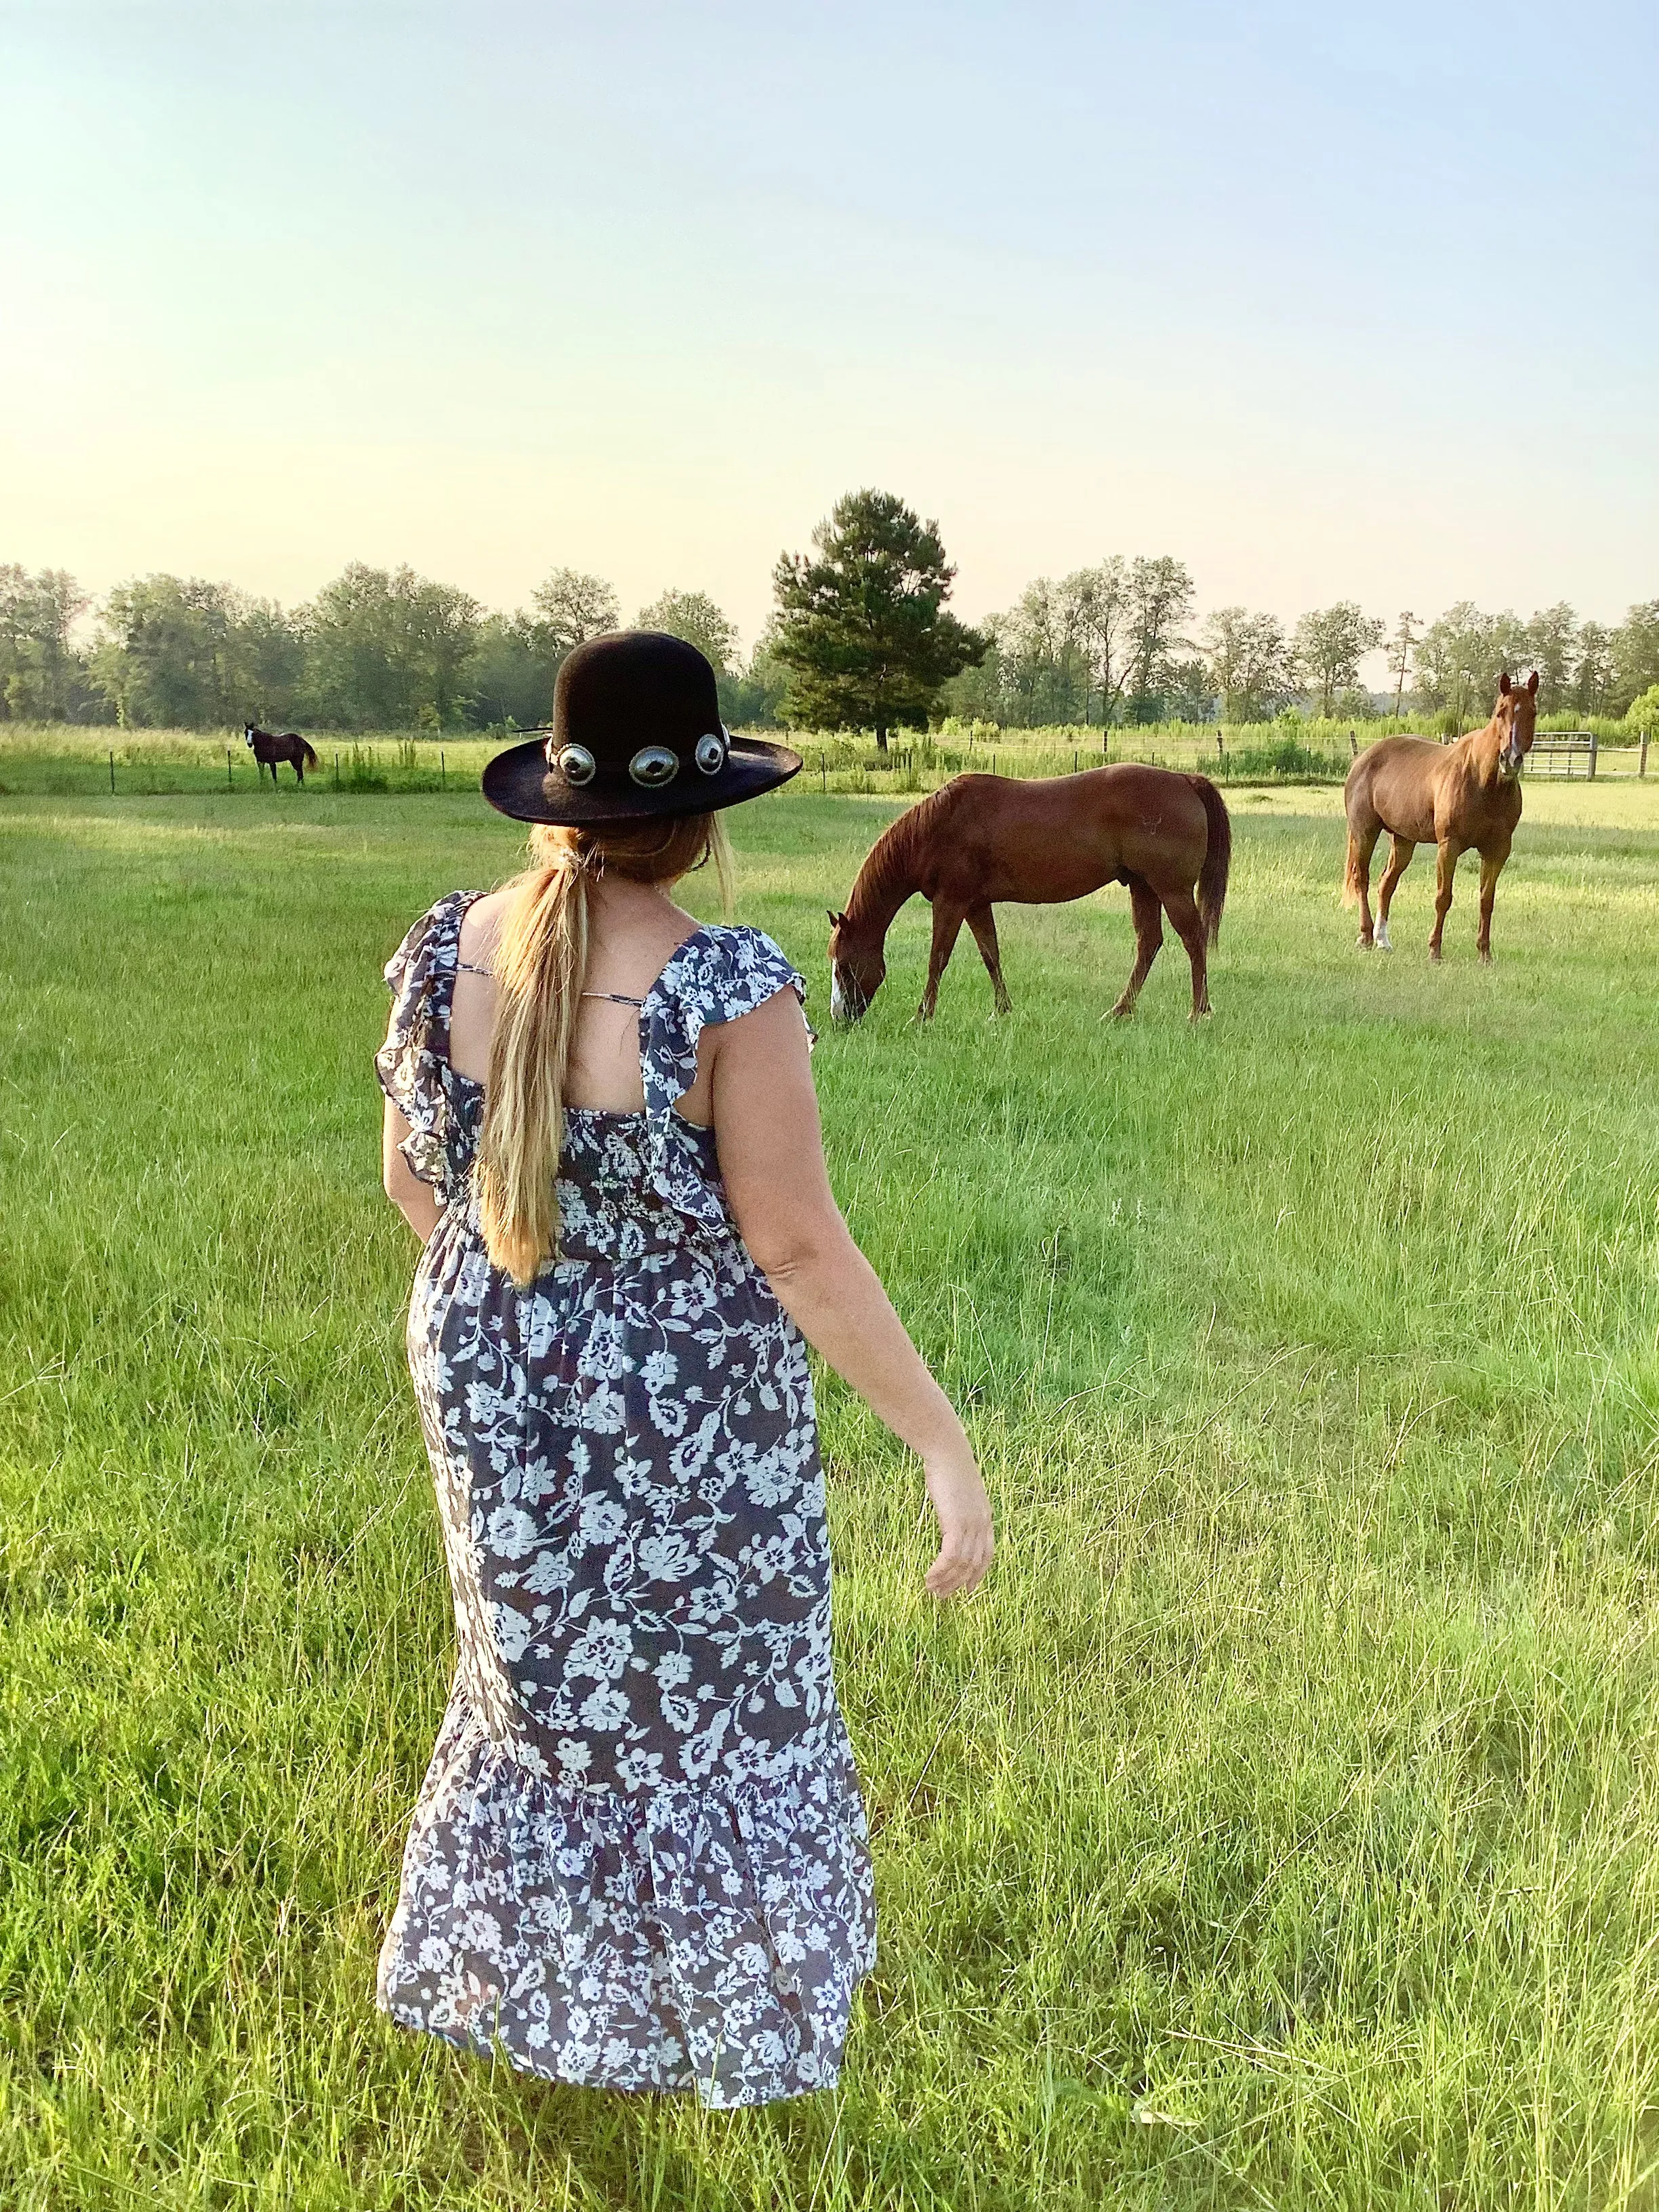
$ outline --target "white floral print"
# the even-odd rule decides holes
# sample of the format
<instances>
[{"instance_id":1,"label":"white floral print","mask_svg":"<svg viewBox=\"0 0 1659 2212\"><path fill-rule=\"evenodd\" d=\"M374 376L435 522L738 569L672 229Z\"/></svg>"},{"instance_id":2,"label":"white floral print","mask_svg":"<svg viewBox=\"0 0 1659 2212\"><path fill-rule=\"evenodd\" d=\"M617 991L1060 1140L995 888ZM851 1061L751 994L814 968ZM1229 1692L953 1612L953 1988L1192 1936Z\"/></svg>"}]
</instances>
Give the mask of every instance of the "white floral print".
<instances>
[{"instance_id":1,"label":"white floral print","mask_svg":"<svg viewBox=\"0 0 1659 2212\"><path fill-rule=\"evenodd\" d=\"M811 1386L800 1340L740 1243L724 1199L714 1137L676 1110L695 1076L700 1032L802 982L772 940L748 928L702 927L674 953L641 1010L643 1113L568 1112L560 1173L561 1258L523 1291L488 1263L470 1176L483 1094L448 1066L448 1021L461 920L473 894L453 894L422 917L387 967L393 1013L377 1072L411 1127L404 1155L445 1206L417 1270L408 1326L410 1366L432 1464L456 1611L459 1659L448 1711L417 1805L379 1974L379 2000L395 2019L549 2077L626 2089L689 2090L720 2107L794 2095L836 2081L854 1988L873 1963L873 1912L864 1814L830 1670L829 1564Z\"/></svg>"}]
</instances>

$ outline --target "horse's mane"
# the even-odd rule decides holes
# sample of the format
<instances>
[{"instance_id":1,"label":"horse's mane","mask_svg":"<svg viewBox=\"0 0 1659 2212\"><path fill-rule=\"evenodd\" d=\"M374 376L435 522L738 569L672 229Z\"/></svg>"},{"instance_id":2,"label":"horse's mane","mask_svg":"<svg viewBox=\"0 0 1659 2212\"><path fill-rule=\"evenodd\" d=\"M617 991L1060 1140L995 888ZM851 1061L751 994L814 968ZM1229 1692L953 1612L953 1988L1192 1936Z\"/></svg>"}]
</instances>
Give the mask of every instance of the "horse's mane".
<instances>
[{"instance_id":1,"label":"horse's mane","mask_svg":"<svg viewBox=\"0 0 1659 2212\"><path fill-rule=\"evenodd\" d=\"M916 849L931 837L952 791L948 784L908 809L888 827L872 849L860 870L848 902L848 914L855 918L866 908L886 911L895 909L915 888L918 872L915 864Z\"/></svg>"}]
</instances>

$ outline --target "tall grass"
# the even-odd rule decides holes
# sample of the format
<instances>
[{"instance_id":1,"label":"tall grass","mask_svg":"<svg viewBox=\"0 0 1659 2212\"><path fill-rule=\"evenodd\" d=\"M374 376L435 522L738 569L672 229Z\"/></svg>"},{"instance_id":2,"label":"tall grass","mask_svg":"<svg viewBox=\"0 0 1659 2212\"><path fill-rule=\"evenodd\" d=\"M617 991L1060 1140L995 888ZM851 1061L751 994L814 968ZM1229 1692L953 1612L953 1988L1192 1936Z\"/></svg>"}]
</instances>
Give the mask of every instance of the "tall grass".
<instances>
[{"instance_id":1,"label":"tall grass","mask_svg":"<svg viewBox=\"0 0 1659 2212\"><path fill-rule=\"evenodd\" d=\"M378 967L411 915L444 889L507 873L513 846L476 798L284 793L259 813L239 798L8 799L0 879L0 1496L5 1513L0 2200L16 2206L467 2212L526 2207L962 2212L1650 2206L1659 2164L1659 1759L1656 1759L1659 1307L1656 830L1526 825L1499 897L1497 969L1476 969L1465 882L1440 973L1424 963L1428 878L1407 878L1392 960L1359 957L1337 902L1339 820L1242 816L1210 1025L1187 1025L1184 963L1164 956L1129 1026L1102 1021L1131 957L1121 896L1000 915L1014 1014L994 1024L978 966L959 957L931 1030L915 1030L927 917L906 911L871 1020L816 1054L836 1189L912 1328L968 1413L994 1488L1004 1549L981 1601L937 1611L920 1594L928 1545L915 1471L838 1385L824 1387L842 1685L875 1828L882 1945L837 2094L730 2117L531 2084L392 2030L368 2000L403 1831L442 1705L452 1640L445 1575L401 1352L410 1243L377 1191ZM742 913L780 936L823 1001L823 925L887 811L806 793L738 811Z\"/></svg>"}]
</instances>

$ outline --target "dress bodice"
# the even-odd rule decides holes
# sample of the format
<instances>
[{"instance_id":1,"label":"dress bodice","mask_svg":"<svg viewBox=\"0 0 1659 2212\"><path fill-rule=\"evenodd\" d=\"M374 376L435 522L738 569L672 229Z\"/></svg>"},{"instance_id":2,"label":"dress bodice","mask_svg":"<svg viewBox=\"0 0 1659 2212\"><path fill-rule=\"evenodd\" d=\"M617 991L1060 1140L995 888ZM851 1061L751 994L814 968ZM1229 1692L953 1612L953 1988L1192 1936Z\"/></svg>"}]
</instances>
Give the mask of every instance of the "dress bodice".
<instances>
[{"instance_id":1,"label":"dress bodice","mask_svg":"<svg viewBox=\"0 0 1659 2212\"><path fill-rule=\"evenodd\" d=\"M561 1260L627 1259L701 1235L735 1235L721 1182L714 1132L686 1119L677 1104L696 1079L698 1041L704 1029L750 1012L787 987L805 1004L805 984L775 942L758 930L738 926L702 925L677 947L641 1002L639 1021L644 1108L632 1111L566 1108L557 1186ZM387 1039L376 1060L382 1085L410 1126L401 1149L414 1175L435 1188L446 1207L473 1212L472 1173L483 1111L484 1087L450 1065L449 1031L462 921L480 892L457 892L438 902L413 927L384 971L394 998Z\"/></svg>"}]
</instances>

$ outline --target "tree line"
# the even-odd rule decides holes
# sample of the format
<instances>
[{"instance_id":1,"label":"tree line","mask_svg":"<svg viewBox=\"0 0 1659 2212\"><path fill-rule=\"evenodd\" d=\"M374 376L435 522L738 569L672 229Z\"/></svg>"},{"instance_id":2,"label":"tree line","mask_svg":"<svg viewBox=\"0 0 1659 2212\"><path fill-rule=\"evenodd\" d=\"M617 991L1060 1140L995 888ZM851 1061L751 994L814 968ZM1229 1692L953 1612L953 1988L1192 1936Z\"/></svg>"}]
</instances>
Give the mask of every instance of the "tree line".
<instances>
[{"instance_id":1,"label":"tree line","mask_svg":"<svg viewBox=\"0 0 1659 2212\"><path fill-rule=\"evenodd\" d=\"M1429 623L1406 611L1391 627L1346 599L1285 625L1273 614L1226 605L1194 623L1195 587L1188 567L1171 556L1112 557L1057 580L1037 578L1012 608L970 628L948 609L956 576L938 531L894 495L869 489L846 495L813 532L810 552L781 555L774 571L774 611L745 660L736 628L705 592L672 588L636 613L634 624L689 638L716 667L727 726L871 730L884 750L892 730L923 728L941 713L1012 726L1270 720L1292 705L1355 718L1410 706L1470 726L1485 717L1501 672L1537 668L1542 708L1619 715L1659 683L1659 599L1632 606L1617 627L1581 618L1564 602L1523 620L1461 602ZM90 599L67 572L0 565L0 718L215 729L244 720L321 729L511 729L544 722L559 663L582 640L621 626L618 595L603 578L561 567L512 615L489 611L465 590L414 573L353 563L306 605L290 610L228 585L157 574L119 586L98 606L89 641L80 631ZM1384 649L1390 690L1380 696L1360 684L1362 664Z\"/></svg>"},{"instance_id":2,"label":"tree line","mask_svg":"<svg viewBox=\"0 0 1659 2212\"><path fill-rule=\"evenodd\" d=\"M465 590L414 573L352 563L307 605L290 610L226 584L156 574L117 587L98 608L94 637L79 644L76 628L89 599L69 574L0 564L0 719L111 722L133 727L218 728L248 720L314 728L435 730L528 726L546 720L558 664L577 642L622 625L618 597L605 580L568 568L555 569L532 595L531 606L507 616L489 611ZM734 716L749 706L735 629L704 593L670 591L637 613L636 624L691 637L720 671Z\"/></svg>"},{"instance_id":3,"label":"tree line","mask_svg":"<svg viewBox=\"0 0 1659 2212\"><path fill-rule=\"evenodd\" d=\"M1293 707L1356 720L1405 709L1442 713L1466 727L1485 719L1502 672L1538 670L1542 710L1620 715L1659 681L1659 599L1631 606L1623 625L1604 626L1559 602L1523 621L1510 611L1492 616L1462 600L1428 623L1407 610L1390 626L1348 600L1308 612L1289 627L1273 613L1223 606L1191 629L1195 590L1184 564L1167 557L1111 560L1056 580L1037 579L1012 609L985 623L991 643L981 662L948 687L953 710L1015 726L1187 721L1266 722ZM1361 684L1362 664L1378 648L1384 650L1389 683L1381 695Z\"/></svg>"}]
</instances>

